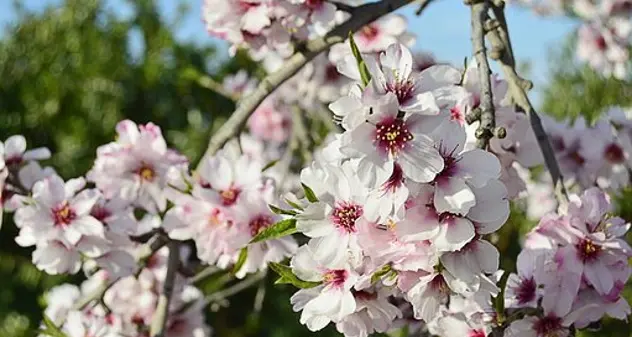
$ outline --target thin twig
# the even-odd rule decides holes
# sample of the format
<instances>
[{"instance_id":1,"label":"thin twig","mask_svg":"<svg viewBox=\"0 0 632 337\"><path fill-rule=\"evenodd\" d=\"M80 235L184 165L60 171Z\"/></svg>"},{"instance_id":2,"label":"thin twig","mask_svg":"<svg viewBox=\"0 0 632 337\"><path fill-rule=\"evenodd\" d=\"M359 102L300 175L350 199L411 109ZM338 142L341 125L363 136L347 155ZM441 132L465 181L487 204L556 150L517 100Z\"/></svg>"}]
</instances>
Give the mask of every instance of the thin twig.
<instances>
[{"instance_id":1,"label":"thin twig","mask_svg":"<svg viewBox=\"0 0 632 337\"><path fill-rule=\"evenodd\" d=\"M384 0L379 2L368 3L357 7L349 19L335 28L324 37L308 41L305 46L288 59L279 70L269 75L261 81L257 88L240 102L237 108L231 116L211 138L204 157L211 156L218 150L230 139L237 135L249 117L264 99L315 57L327 50L333 45L345 41L349 33L357 31L366 25L383 16L394 11L410 2L410 0Z\"/></svg>"},{"instance_id":2,"label":"thin twig","mask_svg":"<svg viewBox=\"0 0 632 337\"><path fill-rule=\"evenodd\" d=\"M420 15L424 12L426 8L432 1L421 1L418 8L415 12L415 15L419 16Z\"/></svg>"},{"instance_id":3,"label":"thin twig","mask_svg":"<svg viewBox=\"0 0 632 337\"><path fill-rule=\"evenodd\" d=\"M515 63L511 56L514 53L510 50L511 46L509 39L509 35L505 32L504 34L507 38L507 43L503 43L502 35L498 32L504 29L501 24L497 29L488 32L488 36L492 45L497 49L502 51L498 60L500 64L506 80L509 85L509 91L515 104L519 106L527 115L541 151L544 158L545 164L551 176L557 201L561 205L565 205L568 201L568 196L565 188L561 171L549 139L544 129L540 118L528 97L526 93L528 81L523 80L516 71L515 67Z\"/></svg>"},{"instance_id":4,"label":"thin twig","mask_svg":"<svg viewBox=\"0 0 632 337\"><path fill-rule=\"evenodd\" d=\"M166 276L164 281L162 293L160 295L156 309L150 327L150 337L165 337L166 327L168 317L169 307L171 300L171 296L174 288L176 275L180 261L179 250L179 243L176 241L170 241L168 245L169 249L169 252Z\"/></svg>"},{"instance_id":5,"label":"thin twig","mask_svg":"<svg viewBox=\"0 0 632 337\"><path fill-rule=\"evenodd\" d=\"M261 280L266 276L266 272L261 272L256 274L237 283L232 286L218 292L213 293L209 295L204 298L204 307L212 303L221 301L248 288L252 286Z\"/></svg>"},{"instance_id":6,"label":"thin twig","mask_svg":"<svg viewBox=\"0 0 632 337\"><path fill-rule=\"evenodd\" d=\"M219 272L223 271L223 270L215 266L208 266L200 272L195 275L188 280L189 285L190 284L194 284L203 280Z\"/></svg>"},{"instance_id":7,"label":"thin twig","mask_svg":"<svg viewBox=\"0 0 632 337\"><path fill-rule=\"evenodd\" d=\"M493 103L493 97L490 77L491 73L487 57L487 52L485 44L485 33L484 26L490 3L486 0L470 2L471 11L472 43L473 53L477 62L480 87L480 125L476 132L477 144L479 148L486 149L490 139L494 136L495 122L495 115Z\"/></svg>"},{"instance_id":8,"label":"thin twig","mask_svg":"<svg viewBox=\"0 0 632 337\"><path fill-rule=\"evenodd\" d=\"M201 86L210 90L235 102L239 101L240 95L231 92L225 88L222 84L216 81L208 75L203 75L198 78L197 83Z\"/></svg>"}]
</instances>

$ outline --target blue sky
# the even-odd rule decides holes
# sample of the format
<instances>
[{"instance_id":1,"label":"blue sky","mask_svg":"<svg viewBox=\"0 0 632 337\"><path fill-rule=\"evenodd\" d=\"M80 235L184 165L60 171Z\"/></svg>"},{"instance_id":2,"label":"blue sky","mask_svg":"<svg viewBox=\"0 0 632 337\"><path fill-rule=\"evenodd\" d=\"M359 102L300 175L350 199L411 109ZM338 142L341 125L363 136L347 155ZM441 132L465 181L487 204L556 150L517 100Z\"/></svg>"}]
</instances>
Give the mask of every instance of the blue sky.
<instances>
[{"instance_id":1,"label":"blue sky","mask_svg":"<svg viewBox=\"0 0 632 337\"><path fill-rule=\"evenodd\" d=\"M459 64L463 63L463 58L471 53L470 37L469 8L460 0L435 0L419 18L414 15L415 6L411 5L399 12L409 17L409 27L418 37L415 49L421 49L433 52L438 59ZM524 9L509 5L507 16L516 56L519 61L529 61L532 66L531 79L536 85L546 83L548 64L547 59L550 50L555 50L575 27L575 22L562 18L541 18ZM212 39L206 34L199 10L203 0L187 0L192 10L178 30L178 37L185 40L193 40L200 44L215 43L226 46L223 42ZM15 21L15 16L11 9L11 0L0 0L0 26ZM173 19L178 0L157 0L164 16L169 20ZM40 10L47 6L60 4L63 0L22 0L26 7L35 10ZM108 0L107 5L123 15L129 15L130 9L123 0Z\"/></svg>"}]
</instances>

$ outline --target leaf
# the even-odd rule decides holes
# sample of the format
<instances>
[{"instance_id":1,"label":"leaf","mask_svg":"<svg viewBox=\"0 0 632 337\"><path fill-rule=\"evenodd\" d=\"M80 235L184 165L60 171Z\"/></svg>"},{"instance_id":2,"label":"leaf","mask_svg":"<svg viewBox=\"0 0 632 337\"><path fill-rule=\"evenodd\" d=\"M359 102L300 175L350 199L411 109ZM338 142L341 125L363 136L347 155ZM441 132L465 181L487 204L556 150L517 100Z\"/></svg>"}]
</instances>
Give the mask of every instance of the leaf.
<instances>
[{"instance_id":1,"label":"leaf","mask_svg":"<svg viewBox=\"0 0 632 337\"><path fill-rule=\"evenodd\" d=\"M302 183L301 185L302 185L305 195L305 196L309 202L314 203L319 201L312 189L306 185Z\"/></svg>"},{"instance_id":2,"label":"leaf","mask_svg":"<svg viewBox=\"0 0 632 337\"><path fill-rule=\"evenodd\" d=\"M373 274L371 277L371 282L372 284L377 282L378 281L392 270L390 265L388 264L383 266L380 269L373 273Z\"/></svg>"},{"instance_id":3,"label":"leaf","mask_svg":"<svg viewBox=\"0 0 632 337\"><path fill-rule=\"evenodd\" d=\"M277 284L292 284L298 288L305 289L312 288L321 284L320 282L313 282L300 280L297 276L293 274L292 270L289 266L283 265L279 263L271 262L268 266L281 277L274 283Z\"/></svg>"},{"instance_id":4,"label":"leaf","mask_svg":"<svg viewBox=\"0 0 632 337\"><path fill-rule=\"evenodd\" d=\"M500 290L498 296L492 298L492 302L499 319L504 319L505 303L505 298L504 300L506 286L508 279L510 275L510 272L504 271L502 276L497 285Z\"/></svg>"},{"instance_id":5,"label":"leaf","mask_svg":"<svg viewBox=\"0 0 632 337\"><path fill-rule=\"evenodd\" d=\"M268 205L272 212L276 214L289 215L293 216L298 214L298 212L291 210L282 209L274 205L270 204Z\"/></svg>"},{"instance_id":6,"label":"leaf","mask_svg":"<svg viewBox=\"0 0 632 337\"><path fill-rule=\"evenodd\" d=\"M238 259L233 268L233 273L237 273L243 266L247 259L248 255L248 251L247 247L243 247L245 248L242 248L238 257Z\"/></svg>"},{"instance_id":7,"label":"leaf","mask_svg":"<svg viewBox=\"0 0 632 337\"><path fill-rule=\"evenodd\" d=\"M40 331L41 334L47 335L53 337L67 337L65 333L63 333L60 329L51 319L46 316L48 315L43 315L43 322L46 328L46 329Z\"/></svg>"},{"instance_id":8,"label":"leaf","mask_svg":"<svg viewBox=\"0 0 632 337\"><path fill-rule=\"evenodd\" d=\"M366 64L363 59L360 51L357 45L354 40L352 32L349 32L349 41L352 53L356 60L362 83L365 88L371 80L371 75Z\"/></svg>"},{"instance_id":9,"label":"leaf","mask_svg":"<svg viewBox=\"0 0 632 337\"><path fill-rule=\"evenodd\" d=\"M268 163L262 168L261 172L264 172L270 168L276 165L279 161L278 159L276 160L274 160Z\"/></svg>"},{"instance_id":10,"label":"leaf","mask_svg":"<svg viewBox=\"0 0 632 337\"><path fill-rule=\"evenodd\" d=\"M296 219L286 219L278 222L266 228L257 234L249 243L255 243L260 242L265 240L274 239L282 237L296 233Z\"/></svg>"},{"instance_id":11,"label":"leaf","mask_svg":"<svg viewBox=\"0 0 632 337\"><path fill-rule=\"evenodd\" d=\"M302 206L292 201L287 198L285 198L286 203L296 209L303 211L305 209Z\"/></svg>"}]
</instances>

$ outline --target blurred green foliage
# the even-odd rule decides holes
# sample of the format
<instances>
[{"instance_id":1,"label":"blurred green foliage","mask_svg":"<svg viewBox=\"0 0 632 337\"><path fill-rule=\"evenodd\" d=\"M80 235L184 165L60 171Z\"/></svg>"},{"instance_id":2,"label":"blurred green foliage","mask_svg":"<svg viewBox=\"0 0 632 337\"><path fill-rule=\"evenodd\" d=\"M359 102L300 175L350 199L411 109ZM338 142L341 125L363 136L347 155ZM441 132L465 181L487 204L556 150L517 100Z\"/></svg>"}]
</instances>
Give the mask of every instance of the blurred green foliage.
<instances>
[{"instance_id":1,"label":"blurred green foliage","mask_svg":"<svg viewBox=\"0 0 632 337\"><path fill-rule=\"evenodd\" d=\"M134 14L127 19L106 10L102 0L66 0L62 5L36 14L17 7L18 19L16 25L7 28L0 43L0 140L14 134L25 134L30 146L48 146L55 154L49 162L66 178L80 175L90 168L97 147L114 139L114 125L120 120L128 118L140 123L151 121L161 126L169 143L195 161L201 155L211 132L225 120L235 106L231 101L196 84L199 74L209 74L217 80L240 69L256 72L256 65L241 54L227 60L220 58L211 43L203 45L179 41L173 36L178 22L165 22L152 0L128 0ZM0 337L31 337L41 318L42 304L41 293L57 284L81 279L46 275L38 271L30 262L30 250L18 247L13 240L18 231L6 215L0 234ZM338 335L331 326L317 334L311 333L298 323L298 314L292 312L289 298L295 289L287 285L273 286L274 277L268 277L261 285L250 288L230 298L230 306L208 312L208 320L218 336L263 336L274 337ZM606 107L613 104L629 105L632 100L632 88L626 83L602 77L573 61L571 38L567 45L555 55L551 65L552 80L545 89L542 110L559 118L574 117L581 113L591 121ZM493 239L501 252L501 267L514 271L515 258L520 250L520 239L533 225L519 208L513 207L511 219ZM605 328L595 334L581 332L581 336L632 336L630 324L623 322L606 321ZM622 216L632 222L632 190L617 198ZM227 281L216 275L200 286L206 292L214 292ZM265 295L260 311L253 311L256 299L264 291Z\"/></svg>"},{"instance_id":2,"label":"blurred green foliage","mask_svg":"<svg viewBox=\"0 0 632 337\"><path fill-rule=\"evenodd\" d=\"M591 69L588 65L582 63L575 58L576 37L573 33L560 48L550 51L551 57L549 65L550 80L542 92L543 102L540 110L558 119L574 119L581 115L590 123L594 122L607 107L615 105L628 106L632 103L632 87L630 83L612 78L605 78Z\"/></svg>"}]
</instances>

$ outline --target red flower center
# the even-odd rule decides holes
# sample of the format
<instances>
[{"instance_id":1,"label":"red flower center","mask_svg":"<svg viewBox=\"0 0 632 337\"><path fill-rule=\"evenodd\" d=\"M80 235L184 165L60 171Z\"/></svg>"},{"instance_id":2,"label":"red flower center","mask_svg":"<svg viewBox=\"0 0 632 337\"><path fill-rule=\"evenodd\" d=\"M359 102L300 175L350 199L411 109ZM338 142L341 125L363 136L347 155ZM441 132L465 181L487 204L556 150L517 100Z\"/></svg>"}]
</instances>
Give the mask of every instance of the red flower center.
<instances>
[{"instance_id":1,"label":"red flower center","mask_svg":"<svg viewBox=\"0 0 632 337\"><path fill-rule=\"evenodd\" d=\"M53 209L53 213L54 223L57 226L65 226L69 224L76 218L76 214L73 209L69 206L67 202L65 202Z\"/></svg>"},{"instance_id":2,"label":"red flower center","mask_svg":"<svg viewBox=\"0 0 632 337\"><path fill-rule=\"evenodd\" d=\"M536 297L536 283L532 277L527 279L523 279L518 288L516 292L517 296L518 303L523 304L530 302Z\"/></svg>"},{"instance_id":3,"label":"red flower center","mask_svg":"<svg viewBox=\"0 0 632 337\"><path fill-rule=\"evenodd\" d=\"M231 187L231 188L224 190L220 191L220 196L222 199L222 204L225 206L229 206L234 204L239 196L241 191L237 188Z\"/></svg>"},{"instance_id":4,"label":"red flower center","mask_svg":"<svg viewBox=\"0 0 632 337\"><path fill-rule=\"evenodd\" d=\"M250 221L249 225L250 231L250 233L253 237L266 228L273 224L273 220L270 216L264 215L259 215Z\"/></svg>"},{"instance_id":5,"label":"red flower center","mask_svg":"<svg viewBox=\"0 0 632 337\"><path fill-rule=\"evenodd\" d=\"M621 163L623 162L625 157L623 149L617 144L615 143L611 143L611 144L607 146L604 152L604 156L609 162L614 163Z\"/></svg>"},{"instance_id":6,"label":"red flower center","mask_svg":"<svg viewBox=\"0 0 632 337\"><path fill-rule=\"evenodd\" d=\"M562 319L552 314L550 314L537 320L534 324L532 328L536 331L538 337L548 337L559 336L555 333L561 332L559 331L563 329L562 323Z\"/></svg>"},{"instance_id":7,"label":"red flower center","mask_svg":"<svg viewBox=\"0 0 632 337\"><path fill-rule=\"evenodd\" d=\"M331 64L328 64L325 68L325 80L328 82L333 82L337 81L340 77L340 75L335 65Z\"/></svg>"},{"instance_id":8,"label":"red flower center","mask_svg":"<svg viewBox=\"0 0 632 337\"><path fill-rule=\"evenodd\" d=\"M407 126L403 120L395 118L389 118L376 124L375 140L377 144L378 149L385 153L389 153L393 155L397 155L405 147L407 143L413 139L413 135L409 131Z\"/></svg>"},{"instance_id":9,"label":"red flower center","mask_svg":"<svg viewBox=\"0 0 632 337\"><path fill-rule=\"evenodd\" d=\"M403 79L405 80L399 81L399 80L393 83L386 83L386 91L391 92L395 94L400 104L404 104L413 97L413 93L415 88L414 82L408 79Z\"/></svg>"},{"instance_id":10,"label":"red flower center","mask_svg":"<svg viewBox=\"0 0 632 337\"><path fill-rule=\"evenodd\" d=\"M348 233L354 233L356 230L355 224L357 219L363 215L363 210L362 206L353 203L347 202L338 202L332 213L332 220L336 227Z\"/></svg>"},{"instance_id":11,"label":"red flower center","mask_svg":"<svg viewBox=\"0 0 632 337\"><path fill-rule=\"evenodd\" d=\"M324 283L328 285L331 285L335 287L342 287L344 284L348 276L348 272L345 270L330 270L325 273L324 278Z\"/></svg>"},{"instance_id":12,"label":"red flower center","mask_svg":"<svg viewBox=\"0 0 632 337\"><path fill-rule=\"evenodd\" d=\"M99 206L95 206L92 210L90 214L96 219L102 222L107 218L112 215L110 211L104 207Z\"/></svg>"},{"instance_id":13,"label":"red flower center","mask_svg":"<svg viewBox=\"0 0 632 337\"><path fill-rule=\"evenodd\" d=\"M309 9L314 10L318 9L322 6L323 2L323 0L306 0L305 4Z\"/></svg>"},{"instance_id":14,"label":"red flower center","mask_svg":"<svg viewBox=\"0 0 632 337\"><path fill-rule=\"evenodd\" d=\"M599 256L602 250L601 246L596 244L592 241L588 239L582 239L577 245L576 247L578 251L579 257L583 262L592 262L596 260Z\"/></svg>"},{"instance_id":15,"label":"red flower center","mask_svg":"<svg viewBox=\"0 0 632 337\"><path fill-rule=\"evenodd\" d=\"M156 173L153 167L150 165L146 163L142 162L140 167L138 168L136 172L140 178L144 181L151 182L156 178Z\"/></svg>"},{"instance_id":16,"label":"red flower center","mask_svg":"<svg viewBox=\"0 0 632 337\"><path fill-rule=\"evenodd\" d=\"M368 41L371 41L375 39L379 34L379 29L377 26L373 25L367 25L360 29L359 34L363 37Z\"/></svg>"},{"instance_id":17,"label":"red flower center","mask_svg":"<svg viewBox=\"0 0 632 337\"><path fill-rule=\"evenodd\" d=\"M467 337L486 337L486 336L485 332L481 329L475 329L468 331Z\"/></svg>"}]
</instances>

